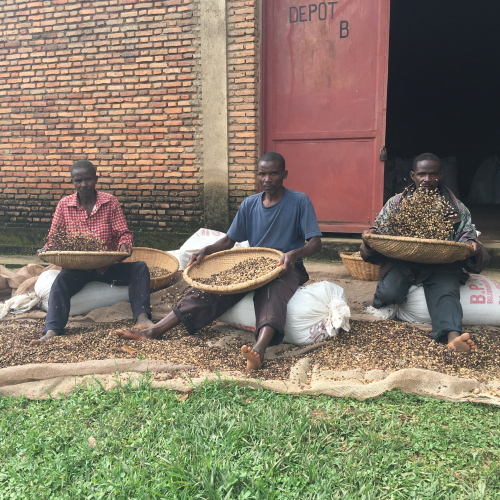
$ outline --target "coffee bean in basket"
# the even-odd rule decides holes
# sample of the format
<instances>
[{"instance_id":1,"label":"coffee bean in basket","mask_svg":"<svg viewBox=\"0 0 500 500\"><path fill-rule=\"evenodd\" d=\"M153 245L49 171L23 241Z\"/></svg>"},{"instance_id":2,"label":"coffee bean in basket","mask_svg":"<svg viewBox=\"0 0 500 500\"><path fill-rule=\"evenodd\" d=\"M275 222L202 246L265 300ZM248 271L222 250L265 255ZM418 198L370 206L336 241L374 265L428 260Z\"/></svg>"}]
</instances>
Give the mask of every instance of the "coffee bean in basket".
<instances>
[{"instance_id":1,"label":"coffee bean in basket","mask_svg":"<svg viewBox=\"0 0 500 500\"><path fill-rule=\"evenodd\" d=\"M454 215L455 211L451 205L439 194L438 190L431 190L422 188L418 188L414 193L410 193L407 197L402 200L398 207L391 212L386 219L375 222L375 226L380 234L385 235L440 240L448 240L453 229L453 225L450 218Z\"/></svg>"},{"instance_id":2,"label":"coffee bean in basket","mask_svg":"<svg viewBox=\"0 0 500 500\"><path fill-rule=\"evenodd\" d=\"M73 232L68 234L65 228L61 226L57 226L51 235L47 236L47 247L44 248L44 251L108 251L106 244L99 238L89 233L78 231Z\"/></svg>"},{"instance_id":3,"label":"coffee bean in basket","mask_svg":"<svg viewBox=\"0 0 500 500\"><path fill-rule=\"evenodd\" d=\"M171 272L167 269L156 266L148 266L149 271L150 275L150 278L160 278L169 275Z\"/></svg>"},{"instance_id":4,"label":"coffee bean in basket","mask_svg":"<svg viewBox=\"0 0 500 500\"><path fill-rule=\"evenodd\" d=\"M208 278L196 278L196 281L202 284L218 286L227 286L242 283L256 279L267 274L276 269L276 267L279 262L278 260L267 257L257 257L243 261L226 270L213 275Z\"/></svg>"}]
</instances>

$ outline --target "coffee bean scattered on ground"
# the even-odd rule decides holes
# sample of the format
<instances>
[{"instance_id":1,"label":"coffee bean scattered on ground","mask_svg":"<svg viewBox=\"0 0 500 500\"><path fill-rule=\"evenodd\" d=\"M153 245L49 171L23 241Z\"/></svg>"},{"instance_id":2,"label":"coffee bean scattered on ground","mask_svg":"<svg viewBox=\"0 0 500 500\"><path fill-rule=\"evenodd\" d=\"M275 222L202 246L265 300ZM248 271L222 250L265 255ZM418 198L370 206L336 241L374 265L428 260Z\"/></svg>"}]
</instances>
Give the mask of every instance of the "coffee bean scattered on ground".
<instances>
[{"instance_id":1,"label":"coffee bean scattered on ground","mask_svg":"<svg viewBox=\"0 0 500 500\"><path fill-rule=\"evenodd\" d=\"M358 369L364 371L375 369L383 369L391 372L406 368L421 368L463 378L475 378L482 382L494 379L500 379L500 328L495 329L476 327L468 327L463 331L468 331L478 346L478 352L471 354L453 351L430 337L430 332L424 331L408 323L390 320L369 322L361 321L351 321L351 331L340 334L329 342L328 347L308 354L312 364L317 364L320 368L336 370Z\"/></svg>"},{"instance_id":2,"label":"coffee bean scattered on ground","mask_svg":"<svg viewBox=\"0 0 500 500\"><path fill-rule=\"evenodd\" d=\"M338 336L327 341L324 346L300 356L279 357L265 361L264 369L250 374L263 379L288 379L291 367L302 357L309 357L312 366L335 371L381 369L391 372L406 368L422 368L464 378L475 378L481 382L500 379L500 329L474 327L468 328L478 346L478 352L471 355L453 352L430 338L429 334L410 324L396 321L351 321L351 332L340 332ZM220 339L223 335L211 326L204 328L196 336L189 336L182 325L170 331L162 340L134 341L120 339L111 333L115 328L131 328L131 321L95 325L68 329L68 334L56 337L37 347L28 345L32 339L39 338L43 327L43 320L28 322L2 322L0 329L0 368L35 363L68 363L112 358L155 359L195 366L191 374L207 371L245 371L246 363L239 352L244 342L236 342L228 349L210 346L206 342Z\"/></svg>"},{"instance_id":3,"label":"coffee bean scattered on ground","mask_svg":"<svg viewBox=\"0 0 500 500\"><path fill-rule=\"evenodd\" d=\"M276 269L276 267L279 261L268 257L258 257L245 260L226 270L213 275L208 278L195 278L195 281L207 285L226 286L245 282L256 279L269 273Z\"/></svg>"}]
</instances>

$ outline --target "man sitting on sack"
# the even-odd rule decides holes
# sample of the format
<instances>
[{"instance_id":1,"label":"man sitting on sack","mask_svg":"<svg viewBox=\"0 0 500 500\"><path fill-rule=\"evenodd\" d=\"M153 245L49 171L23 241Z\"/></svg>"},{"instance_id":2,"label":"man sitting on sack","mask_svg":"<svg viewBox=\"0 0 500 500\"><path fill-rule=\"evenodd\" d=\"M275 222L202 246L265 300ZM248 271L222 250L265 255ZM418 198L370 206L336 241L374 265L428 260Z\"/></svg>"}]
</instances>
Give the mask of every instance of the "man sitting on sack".
<instances>
[{"instance_id":1,"label":"man sitting on sack","mask_svg":"<svg viewBox=\"0 0 500 500\"><path fill-rule=\"evenodd\" d=\"M462 319L463 315L460 299L460 285L465 283L469 276L466 271L480 273L489 260L489 255L479 241L475 228L471 223L470 211L455 196L450 189L440 183L443 176L440 159L431 153L425 153L415 158L411 175L413 182L404 192L391 198L385 205L378 216L373 227L362 234L376 233L377 222L383 221L399 204L403 199L420 187L427 189L438 189L439 194L456 210L450 220L453 224L453 232L452 239L456 242L465 243L471 246L474 251L464 260L446 264L422 264L388 258L375 251L364 238L360 250L363 260L380 266L380 280L377 285L373 301L364 304L378 309L389 305L403 303L410 287L422 283L432 323L432 338L447 345L450 349L473 353L477 349L468 332L462 334Z\"/></svg>"},{"instance_id":2,"label":"man sitting on sack","mask_svg":"<svg viewBox=\"0 0 500 500\"><path fill-rule=\"evenodd\" d=\"M284 269L279 277L254 292L254 302L256 321L255 345L251 348L245 345L241 350L243 356L247 361L247 369L260 369L268 346L280 344L284 338L287 304L297 289L309 279L301 258L315 255L321 248L321 235L312 203L306 194L284 188L283 183L288 174L283 156L276 153L265 153L257 163L258 176L263 192L244 199L226 236L217 242L202 249L193 255L188 265L201 262L205 256L232 248L236 242L249 241L251 247L266 247L282 251L283 255L279 263ZM219 317L241 300L247 294L217 295L192 289L180 301L167 316L154 326L136 333L122 330L115 331L119 337L136 340L155 339L182 322L191 335Z\"/></svg>"},{"instance_id":3,"label":"man sitting on sack","mask_svg":"<svg viewBox=\"0 0 500 500\"><path fill-rule=\"evenodd\" d=\"M94 165L88 160L78 160L70 166L71 178L77 193L62 198L57 205L49 233L48 244L42 250L50 249L50 237L62 227L68 235L76 231L91 234L102 240L110 251L122 251L132 254L132 233L128 229L127 224L118 200L113 196L95 189L98 178ZM68 320L70 309L70 299L88 283L92 281L98 281L119 286L129 286L129 297L136 328L143 328L152 325L150 302L150 277L148 268L144 262L135 262L131 263L116 263L107 268L88 270L62 269L56 278L51 288L45 325L41 339L32 341L32 344L39 344L57 335L61 335Z\"/></svg>"}]
</instances>

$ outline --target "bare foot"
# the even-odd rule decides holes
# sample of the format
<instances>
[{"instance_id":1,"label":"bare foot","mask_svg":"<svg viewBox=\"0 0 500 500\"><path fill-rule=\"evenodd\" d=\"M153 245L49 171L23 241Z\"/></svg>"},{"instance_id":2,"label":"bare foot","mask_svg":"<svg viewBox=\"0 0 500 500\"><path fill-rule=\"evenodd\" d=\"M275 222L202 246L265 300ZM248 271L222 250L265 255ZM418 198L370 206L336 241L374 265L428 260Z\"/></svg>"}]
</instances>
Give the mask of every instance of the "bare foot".
<instances>
[{"instance_id":1,"label":"bare foot","mask_svg":"<svg viewBox=\"0 0 500 500\"><path fill-rule=\"evenodd\" d=\"M140 324L136 323L132 328L132 330L144 330L149 328L155 324L153 322L149 320L149 322L144 324Z\"/></svg>"},{"instance_id":2,"label":"bare foot","mask_svg":"<svg viewBox=\"0 0 500 500\"><path fill-rule=\"evenodd\" d=\"M362 303L362 307L366 309L367 308L371 306L373 306L373 300L368 300L370 301L365 301Z\"/></svg>"},{"instance_id":3,"label":"bare foot","mask_svg":"<svg viewBox=\"0 0 500 500\"><path fill-rule=\"evenodd\" d=\"M146 329L154 325L154 324L149 318L148 314L146 313L141 313L137 318L136 324L132 327L132 330L141 330Z\"/></svg>"},{"instance_id":4,"label":"bare foot","mask_svg":"<svg viewBox=\"0 0 500 500\"><path fill-rule=\"evenodd\" d=\"M467 352L475 352L477 349L477 347L471 338L469 333L458 334L458 332L451 332L451 334L455 333L457 335L449 335L448 339L449 343L446 345L451 349L456 351Z\"/></svg>"},{"instance_id":5,"label":"bare foot","mask_svg":"<svg viewBox=\"0 0 500 500\"><path fill-rule=\"evenodd\" d=\"M256 370L260 369L262 365L262 361L260 356L258 352L249 347L245 345L241 348L242 355L247 361L247 370Z\"/></svg>"},{"instance_id":6,"label":"bare foot","mask_svg":"<svg viewBox=\"0 0 500 500\"><path fill-rule=\"evenodd\" d=\"M30 342L30 345L34 346L39 345L45 342L51 338L58 335L57 334L56 332L52 330L48 330L40 339L35 339Z\"/></svg>"},{"instance_id":7,"label":"bare foot","mask_svg":"<svg viewBox=\"0 0 500 500\"><path fill-rule=\"evenodd\" d=\"M113 332L117 336L122 339L137 340L148 340L156 338L150 328L145 327L145 328L141 330L141 333L136 333L131 330L126 330L118 329Z\"/></svg>"}]
</instances>

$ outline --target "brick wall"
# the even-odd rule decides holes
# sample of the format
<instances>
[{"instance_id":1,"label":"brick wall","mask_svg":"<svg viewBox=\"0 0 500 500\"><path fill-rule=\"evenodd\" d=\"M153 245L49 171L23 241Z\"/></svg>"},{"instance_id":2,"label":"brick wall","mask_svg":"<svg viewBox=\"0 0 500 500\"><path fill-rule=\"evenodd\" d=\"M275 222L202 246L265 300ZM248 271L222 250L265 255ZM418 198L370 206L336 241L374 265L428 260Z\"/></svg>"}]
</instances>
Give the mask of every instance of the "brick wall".
<instances>
[{"instance_id":1,"label":"brick wall","mask_svg":"<svg viewBox=\"0 0 500 500\"><path fill-rule=\"evenodd\" d=\"M131 227L175 231L183 231L198 227L203 214L202 185L199 177L201 165L201 133L199 55L199 0L91 0L46 0L42 1L0 0L0 223L12 226L40 226L49 224L56 204L63 195L73 192L69 179L69 167L75 159L88 158L98 166L100 188L116 195L122 203ZM240 65L242 69L234 70L232 86L247 86L244 73L255 71L255 63ZM232 87L235 125L240 118L239 88ZM235 139L240 140L239 134L253 131L251 122L241 121L244 129L232 128ZM247 159L233 156L232 174L247 164ZM252 144L249 137L241 136L245 144ZM239 33L234 35L244 41L247 36ZM243 145L234 143L236 153ZM249 35L247 45L253 43Z\"/></svg>"},{"instance_id":2,"label":"brick wall","mask_svg":"<svg viewBox=\"0 0 500 500\"><path fill-rule=\"evenodd\" d=\"M258 145L259 123L258 109L259 89L259 17L258 0L229 0L227 25L228 39L227 51L228 67L228 122L229 144L229 200L230 220L233 217L243 199L248 196L257 193L256 165L259 151Z\"/></svg>"}]
</instances>

